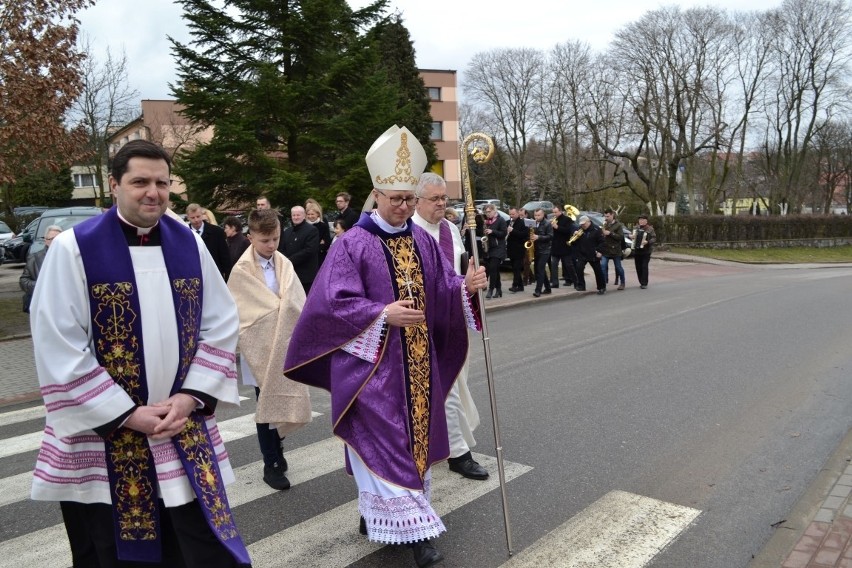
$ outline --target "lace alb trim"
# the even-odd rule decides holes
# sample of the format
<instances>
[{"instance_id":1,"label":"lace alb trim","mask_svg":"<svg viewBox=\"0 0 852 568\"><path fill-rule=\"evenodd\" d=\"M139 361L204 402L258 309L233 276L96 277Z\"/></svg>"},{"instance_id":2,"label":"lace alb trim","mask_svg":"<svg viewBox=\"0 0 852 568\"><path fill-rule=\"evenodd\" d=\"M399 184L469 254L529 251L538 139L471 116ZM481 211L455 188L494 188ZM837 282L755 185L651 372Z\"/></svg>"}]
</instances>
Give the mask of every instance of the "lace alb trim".
<instances>
[{"instance_id":1,"label":"lace alb trim","mask_svg":"<svg viewBox=\"0 0 852 568\"><path fill-rule=\"evenodd\" d=\"M387 311L385 310L375 322L357 337L343 346L342 349L348 353L371 363L377 363L386 333L386 327Z\"/></svg>"},{"instance_id":2,"label":"lace alb trim","mask_svg":"<svg viewBox=\"0 0 852 568\"><path fill-rule=\"evenodd\" d=\"M467 290L466 286L462 285L462 293L463 297L462 301L464 313L467 325L468 328L475 331L480 331L481 329L479 318L473 307L473 297Z\"/></svg>"},{"instance_id":3,"label":"lace alb trim","mask_svg":"<svg viewBox=\"0 0 852 568\"><path fill-rule=\"evenodd\" d=\"M366 522L369 540L386 544L406 544L437 537L447 529L430 504L430 483L426 480L424 493L412 493L398 497L386 498L366 492L361 492L359 496L359 512Z\"/></svg>"}]
</instances>

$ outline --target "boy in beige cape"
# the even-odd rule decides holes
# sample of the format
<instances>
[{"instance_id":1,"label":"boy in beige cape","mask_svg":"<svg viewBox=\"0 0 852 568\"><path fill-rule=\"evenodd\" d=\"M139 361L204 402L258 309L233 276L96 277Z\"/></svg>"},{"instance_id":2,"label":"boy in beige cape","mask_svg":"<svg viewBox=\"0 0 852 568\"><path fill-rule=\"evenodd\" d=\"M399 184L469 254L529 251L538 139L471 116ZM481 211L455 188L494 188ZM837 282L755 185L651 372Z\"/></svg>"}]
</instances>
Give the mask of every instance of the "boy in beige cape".
<instances>
[{"instance_id":1,"label":"boy in beige cape","mask_svg":"<svg viewBox=\"0 0 852 568\"><path fill-rule=\"evenodd\" d=\"M291 485L285 474L288 468L281 446L281 438L311 421L311 406L307 387L284 377L282 372L284 360L292 332L305 303L305 293L290 261L277 250L280 234L280 222L275 210L255 210L249 215L248 222L252 245L243 253L231 271L228 286L237 305L240 322L239 342L240 364L244 384L254 386L258 397L255 417L260 447L264 462L263 481L276 490L288 489Z\"/></svg>"}]
</instances>

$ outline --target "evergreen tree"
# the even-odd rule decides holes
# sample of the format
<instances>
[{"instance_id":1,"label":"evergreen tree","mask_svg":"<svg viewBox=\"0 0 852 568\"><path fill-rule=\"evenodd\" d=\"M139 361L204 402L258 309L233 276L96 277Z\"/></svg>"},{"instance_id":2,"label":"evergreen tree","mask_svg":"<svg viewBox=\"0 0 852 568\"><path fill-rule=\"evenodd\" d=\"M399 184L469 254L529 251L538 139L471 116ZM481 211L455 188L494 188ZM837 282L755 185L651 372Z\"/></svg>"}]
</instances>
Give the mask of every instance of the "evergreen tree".
<instances>
[{"instance_id":1,"label":"evergreen tree","mask_svg":"<svg viewBox=\"0 0 852 568\"><path fill-rule=\"evenodd\" d=\"M69 205L73 192L74 186L70 168L64 167L56 171L45 168L22 175L8 188L14 203L25 205L41 205L53 207Z\"/></svg>"},{"instance_id":2,"label":"evergreen tree","mask_svg":"<svg viewBox=\"0 0 852 568\"><path fill-rule=\"evenodd\" d=\"M186 106L185 115L203 125L214 125L214 139L176 157L175 172L184 178L192 199L213 206L240 206L264 192L280 207L303 203L310 195L328 204L337 191L348 191L358 198L369 192L369 179L363 157L374 139L402 116L399 82L389 81L373 32L376 25L382 23L387 0L383 0L354 12L344 0L232 0L225 10L206 0L179 0L193 38L189 46L171 40L178 63L178 84L172 87L178 102Z\"/></svg>"}]
</instances>

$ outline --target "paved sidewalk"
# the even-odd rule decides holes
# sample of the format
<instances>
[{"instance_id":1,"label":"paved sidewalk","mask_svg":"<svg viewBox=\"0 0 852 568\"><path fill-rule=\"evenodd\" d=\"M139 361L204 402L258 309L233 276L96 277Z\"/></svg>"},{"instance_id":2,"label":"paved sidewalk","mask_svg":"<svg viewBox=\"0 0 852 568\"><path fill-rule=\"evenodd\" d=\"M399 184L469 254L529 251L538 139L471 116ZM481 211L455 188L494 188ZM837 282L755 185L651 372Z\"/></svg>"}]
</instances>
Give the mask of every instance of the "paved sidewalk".
<instances>
[{"instance_id":1,"label":"paved sidewalk","mask_svg":"<svg viewBox=\"0 0 852 568\"><path fill-rule=\"evenodd\" d=\"M30 337L0 340L0 380L0 407L14 403L38 400L40 396L34 361L32 341Z\"/></svg>"}]
</instances>

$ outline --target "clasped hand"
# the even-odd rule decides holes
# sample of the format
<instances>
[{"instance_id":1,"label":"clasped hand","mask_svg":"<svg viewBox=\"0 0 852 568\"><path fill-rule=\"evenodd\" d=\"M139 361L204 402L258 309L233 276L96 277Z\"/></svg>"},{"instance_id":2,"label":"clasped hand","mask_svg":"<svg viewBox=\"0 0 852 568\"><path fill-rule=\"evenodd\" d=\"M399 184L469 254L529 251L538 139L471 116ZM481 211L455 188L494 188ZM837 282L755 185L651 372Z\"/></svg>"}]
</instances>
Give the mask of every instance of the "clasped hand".
<instances>
[{"instance_id":1,"label":"clasped hand","mask_svg":"<svg viewBox=\"0 0 852 568\"><path fill-rule=\"evenodd\" d=\"M165 400L151 405L137 407L125 423L126 427L143 433L155 440L167 439L175 436L181 432L186 424L188 417L197 406L197 401L188 394L178 393Z\"/></svg>"}]
</instances>

